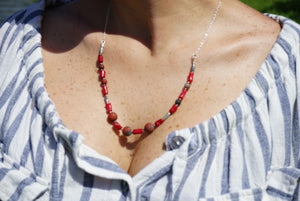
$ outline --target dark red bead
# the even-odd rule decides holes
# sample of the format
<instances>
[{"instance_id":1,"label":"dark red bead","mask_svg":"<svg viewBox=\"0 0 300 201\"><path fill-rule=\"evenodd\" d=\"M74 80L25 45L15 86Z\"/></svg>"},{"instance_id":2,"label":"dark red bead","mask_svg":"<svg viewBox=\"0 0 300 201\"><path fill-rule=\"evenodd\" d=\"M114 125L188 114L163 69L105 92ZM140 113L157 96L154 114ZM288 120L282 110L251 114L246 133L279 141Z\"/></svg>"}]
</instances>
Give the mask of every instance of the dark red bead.
<instances>
[{"instance_id":1,"label":"dark red bead","mask_svg":"<svg viewBox=\"0 0 300 201\"><path fill-rule=\"evenodd\" d=\"M155 127L156 126L152 123L147 123L144 128L144 130L150 133L154 131Z\"/></svg>"},{"instance_id":2,"label":"dark red bead","mask_svg":"<svg viewBox=\"0 0 300 201\"><path fill-rule=\"evenodd\" d=\"M156 127L158 127L165 121L162 119L160 119L156 121L155 124Z\"/></svg>"},{"instance_id":3,"label":"dark red bead","mask_svg":"<svg viewBox=\"0 0 300 201\"><path fill-rule=\"evenodd\" d=\"M111 112L112 110L112 104L111 103L107 103L106 106L106 108L107 112Z\"/></svg>"},{"instance_id":4,"label":"dark red bead","mask_svg":"<svg viewBox=\"0 0 300 201\"><path fill-rule=\"evenodd\" d=\"M100 78L105 78L106 76L106 74L105 70L100 70L99 75Z\"/></svg>"},{"instance_id":5,"label":"dark red bead","mask_svg":"<svg viewBox=\"0 0 300 201\"><path fill-rule=\"evenodd\" d=\"M176 100L175 103L175 104L180 105L182 101L180 98Z\"/></svg>"},{"instance_id":6,"label":"dark red bead","mask_svg":"<svg viewBox=\"0 0 300 201\"><path fill-rule=\"evenodd\" d=\"M130 127L126 126L127 127L124 127L122 131L124 135L129 136L133 133L132 129Z\"/></svg>"},{"instance_id":7,"label":"dark red bead","mask_svg":"<svg viewBox=\"0 0 300 201\"><path fill-rule=\"evenodd\" d=\"M104 55L99 55L98 57L98 61L99 63L103 63L103 59L104 61L103 56Z\"/></svg>"},{"instance_id":8,"label":"dark red bead","mask_svg":"<svg viewBox=\"0 0 300 201\"><path fill-rule=\"evenodd\" d=\"M119 123L115 121L113 124L113 127L118 130L121 130L122 128L122 127Z\"/></svg>"},{"instance_id":9,"label":"dark red bead","mask_svg":"<svg viewBox=\"0 0 300 201\"><path fill-rule=\"evenodd\" d=\"M102 88L102 92L104 96L108 94L108 90L107 85L103 85Z\"/></svg>"},{"instance_id":10,"label":"dark red bead","mask_svg":"<svg viewBox=\"0 0 300 201\"><path fill-rule=\"evenodd\" d=\"M118 117L116 113L114 112L112 112L108 114L108 119L111 123L112 122L116 121Z\"/></svg>"},{"instance_id":11,"label":"dark red bead","mask_svg":"<svg viewBox=\"0 0 300 201\"><path fill-rule=\"evenodd\" d=\"M179 97L182 101L183 100L188 90L185 88L182 90L182 92Z\"/></svg>"},{"instance_id":12,"label":"dark red bead","mask_svg":"<svg viewBox=\"0 0 300 201\"><path fill-rule=\"evenodd\" d=\"M107 83L107 79L103 78L100 80L102 85L106 85Z\"/></svg>"},{"instance_id":13,"label":"dark red bead","mask_svg":"<svg viewBox=\"0 0 300 201\"><path fill-rule=\"evenodd\" d=\"M134 135L139 134L143 134L144 133L144 129L135 129L133 130L133 134L136 134Z\"/></svg>"},{"instance_id":14,"label":"dark red bead","mask_svg":"<svg viewBox=\"0 0 300 201\"><path fill-rule=\"evenodd\" d=\"M174 104L170 110L169 110L171 114L175 113L177 110L179 106L180 105Z\"/></svg>"},{"instance_id":15,"label":"dark red bead","mask_svg":"<svg viewBox=\"0 0 300 201\"><path fill-rule=\"evenodd\" d=\"M188 79L189 83L192 83L194 78L194 72L190 72Z\"/></svg>"},{"instance_id":16,"label":"dark red bead","mask_svg":"<svg viewBox=\"0 0 300 201\"><path fill-rule=\"evenodd\" d=\"M99 63L99 66L97 66L101 69L104 69L104 64L103 63Z\"/></svg>"}]
</instances>

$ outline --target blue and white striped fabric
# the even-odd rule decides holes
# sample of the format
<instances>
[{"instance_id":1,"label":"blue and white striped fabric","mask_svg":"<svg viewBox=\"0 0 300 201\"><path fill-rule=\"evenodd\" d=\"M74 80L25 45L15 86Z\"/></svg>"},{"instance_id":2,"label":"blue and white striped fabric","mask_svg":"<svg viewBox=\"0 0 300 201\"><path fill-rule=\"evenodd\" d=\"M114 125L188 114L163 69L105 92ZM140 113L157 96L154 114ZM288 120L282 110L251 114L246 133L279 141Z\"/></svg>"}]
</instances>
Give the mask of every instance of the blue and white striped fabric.
<instances>
[{"instance_id":1,"label":"blue and white striped fabric","mask_svg":"<svg viewBox=\"0 0 300 201\"><path fill-rule=\"evenodd\" d=\"M114 201L128 200L133 201L149 200L154 201L170 200L193 201L222 201L237 200L254 201L269 200L274 201L291 200L295 201L300 200L299 180L300 174L300 132L299 128L300 94L300 26L288 19L273 15L269 16L281 23L283 28L277 41L264 63L249 85L235 101L219 113L207 121L193 127L175 131L168 136L166 143L168 151L145 168L133 178L114 162L83 144L83 136L65 127L55 109L54 105L45 89L43 62L41 50L41 22L44 8L64 1L42 1L8 19L0 28L0 200L5 201L27 200ZM174 146L176 141L180 142L181 146Z\"/></svg>"}]
</instances>

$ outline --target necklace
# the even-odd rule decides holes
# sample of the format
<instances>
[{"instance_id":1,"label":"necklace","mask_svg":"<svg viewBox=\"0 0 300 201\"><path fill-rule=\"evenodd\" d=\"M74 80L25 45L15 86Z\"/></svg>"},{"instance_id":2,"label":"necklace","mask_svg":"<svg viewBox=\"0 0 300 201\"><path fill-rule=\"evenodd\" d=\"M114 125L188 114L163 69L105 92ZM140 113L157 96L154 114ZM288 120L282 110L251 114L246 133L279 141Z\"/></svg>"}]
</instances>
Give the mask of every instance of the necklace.
<instances>
[{"instance_id":1,"label":"necklace","mask_svg":"<svg viewBox=\"0 0 300 201\"><path fill-rule=\"evenodd\" d=\"M106 32L109 15L110 9L110 0L108 6L108 10L106 16L105 25L103 34L103 38L101 41L101 45L98 57L98 70L100 85L102 89L102 92L104 99L106 110L108 116L108 120L112 125L114 129L118 131L122 130L123 135L127 136L153 132L157 128L172 115L177 111L188 91L192 83L194 78L194 74L196 66L196 60L201 49L202 48L215 21L219 11L222 4L222 0L219 0L218 6L214 12L212 19L205 33L199 46L191 58L191 62L192 64L188 75L187 80L181 92L176 100L174 104L165 115L165 116L159 119L153 123L146 123L144 128L132 129L131 127L127 126L124 127L117 121L118 117L117 113L113 112L112 105L108 97L108 82L106 78L106 73L103 62L104 60L103 54L104 52L104 48L106 41Z\"/></svg>"}]
</instances>

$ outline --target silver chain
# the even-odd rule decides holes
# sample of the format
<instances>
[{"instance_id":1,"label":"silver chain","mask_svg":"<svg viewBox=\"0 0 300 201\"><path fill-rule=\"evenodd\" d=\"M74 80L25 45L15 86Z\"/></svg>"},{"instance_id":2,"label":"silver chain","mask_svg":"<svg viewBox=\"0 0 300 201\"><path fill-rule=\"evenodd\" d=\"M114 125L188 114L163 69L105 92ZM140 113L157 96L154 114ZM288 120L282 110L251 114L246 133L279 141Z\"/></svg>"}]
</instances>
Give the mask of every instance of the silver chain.
<instances>
[{"instance_id":1,"label":"silver chain","mask_svg":"<svg viewBox=\"0 0 300 201\"><path fill-rule=\"evenodd\" d=\"M101 43L100 54L102 55L104 51L104 48L106 40L106 36L108 21L110 12L110 8L111 2L112 1L108 0L108 6L106 16L104 29L103 33L103 37L101 41Z\"/></svg>"},{"instance_id":2,"label":"silver chain","mask_svg":"<svg viewBox=\"0 0 300 201\"><path fill-rule=\"evenodd\" d=\"M215 21L220 9L222 4L222 0L219 0L218 6L217 7L213 15L213 17L204 35L199 47L197 49L194 53L192 57L193 61L196 59L197 59L199 53L206 41L208 36Z\"/></svg>"},{"instance_id":3,"label":"silver chain","mask_svg":"<svg viewBox=\"0 0 300 201\"><path fill-rule=\"evenodd\" d=\"M222 4L222 0L219 0L218 6L214 12L212 19L205 33L199 46L195 52L194 52L192 56L192 61L194 65L195 63L195 61L198 57L198 55L200 51L204 45L210 32L213 25L216 19ZM106 40L106 34L109 17L110 11L110 7L111 5L110 0L108 2L108 6L106 16L104 29L103 36L103 40L102 38L101 43L100 54L102 55L104 51L104 48Z\"/></svg>"}]
</instances>

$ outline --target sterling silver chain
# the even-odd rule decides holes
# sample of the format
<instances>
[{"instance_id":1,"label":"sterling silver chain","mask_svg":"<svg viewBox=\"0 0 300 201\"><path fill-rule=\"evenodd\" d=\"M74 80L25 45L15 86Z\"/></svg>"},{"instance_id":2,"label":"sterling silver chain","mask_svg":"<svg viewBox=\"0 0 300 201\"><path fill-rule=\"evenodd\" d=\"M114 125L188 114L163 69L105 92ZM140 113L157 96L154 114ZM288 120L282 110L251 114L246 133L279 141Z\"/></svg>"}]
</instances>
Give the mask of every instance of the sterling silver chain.
<instances>
[{"instance_id":1,"label":"sterling silver chain","mask_svg":"<svg viewBox=\"0 0 300 201\"><path fill-rule=\"evenodd\" d=\"M210 22L206 31L199 46L196 51L192 54L192 61L193 65L195 65L195 61L198 57L198 55L200 51L204 45L207 39L213 25L216 19L222 4L222 1L224 0L219 0L217 7L214 12L211 22ZM108 22L109 18L110 10L110 4L111 4L110 0L108 2L108 6L106 15L105 24L104 28L103 37L101 41L101 43L100 54L102 55L104 51L104 47L106 42L106 35Z\"/></svg>"}]
</instances>

